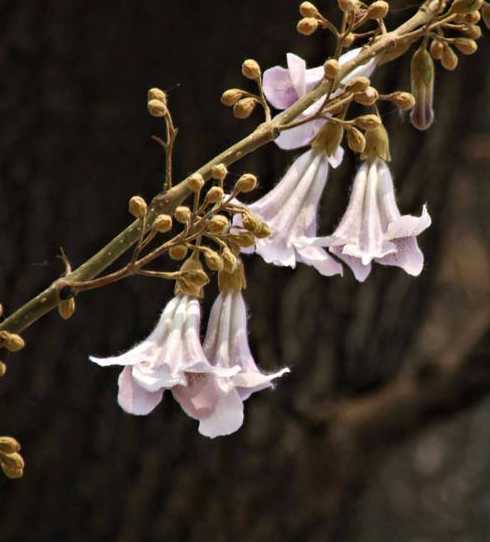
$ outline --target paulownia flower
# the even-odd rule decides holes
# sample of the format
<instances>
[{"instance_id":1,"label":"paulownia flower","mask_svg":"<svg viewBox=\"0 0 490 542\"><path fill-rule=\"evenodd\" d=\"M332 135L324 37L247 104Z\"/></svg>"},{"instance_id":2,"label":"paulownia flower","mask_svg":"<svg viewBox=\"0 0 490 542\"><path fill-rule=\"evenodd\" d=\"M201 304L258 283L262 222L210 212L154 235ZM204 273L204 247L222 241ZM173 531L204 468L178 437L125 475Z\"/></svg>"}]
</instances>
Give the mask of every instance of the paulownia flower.
<instances>
[{"instance_id":1,"label":"paulownia flower","mask_svg":"<svg viewBox=\"0 0 490 542\"><path fill-rule=\"evenodd\" d=\"M424 267L424 257L418 245L416 237L431 225L431 219L425 205L420 217L401 214L398 208L391 174L386 162L378 158L364 162L356 175L348 207L338 227L331 236L314 240L312 244L322 246L328 246L330 251L350 266L357 280L364 281L370 273L372 260L384 265L398 266L413 276L418 276Z\"/></svg>"},{"instance_id":2,"label":"paulownia flower","mask_svg":"<svg viewBox=\"0 0 490 542\"><path fill-rule=\"evenodd\" d=\"M278 66L265 70L263 80L265 96L274 108L281 110L286 109L319 84L324 77L324 70L323 66L306 70L306 63L302 58L289 52L287 58L288 69ZM310 144L325 123L326 119L318 119L299 126L283 131L275 141L280 148L287 150L299 148ZM356 77L361 76L369 77L375 69L377 60L373 59L355 69L342 80L346 83ZM299 116L297 120L303 119L317 112L323 103L323 97L307 109ZM339 63L344 64L356 57L362 49L356 48L340 56Z\"/></svg>"},{"instance_id":3,"label":"paulownia flower","mask_svg":"<svg viewBox=\"0 0 490 542\"><path fill-rule=\"evenodd\" d=\"M329 168L329 162L335 165L341 162L343 151L339 146L336 152L331 158L321 149L313 148L296 159L283 178L269 193L249 206L250 211L265 221L272 230L271 236L264 239L257 239L255 250L266 262L281 266L295 267L298 261L315 267L322 275L329 276L342 273L342 266L322 248L311 244L317 233L317 212L322 193L326 185Z\"/></svg>"}]
</instances>

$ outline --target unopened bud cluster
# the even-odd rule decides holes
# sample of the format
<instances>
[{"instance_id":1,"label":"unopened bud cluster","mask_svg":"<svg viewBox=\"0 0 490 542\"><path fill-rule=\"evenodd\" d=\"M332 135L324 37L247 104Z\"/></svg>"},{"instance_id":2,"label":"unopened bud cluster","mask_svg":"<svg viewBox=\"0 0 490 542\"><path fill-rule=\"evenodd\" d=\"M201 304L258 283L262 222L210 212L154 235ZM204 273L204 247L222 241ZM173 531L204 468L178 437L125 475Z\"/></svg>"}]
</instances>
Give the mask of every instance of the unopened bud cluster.
<instances>
[{"instance_id":1,"label":"unopened bud cluster","mask_svg":"<svg viewBox=\"0 0 490 542\"><path fill-rule=\"evenodd\" d=\"M152 88L148 91L147 102L147 108L150 115L154 117L159 118L165 117L168 113L167 104L167 98L166 93L162 90L158 88Z\"/></svg>"},{"instance_id":2,"label":"unopened bud cluster","mask_svg":"<svg viewBox=\"0 0 490 542\"><path fill-rule=\"evenodd\" d=\"M19 452L20 452L21 447L17 440L11 437L2 436L0 439L0 467L8 478L14 479L21 478L23 475L25 464L23 459Z\"/></svg>"}]
</instances>

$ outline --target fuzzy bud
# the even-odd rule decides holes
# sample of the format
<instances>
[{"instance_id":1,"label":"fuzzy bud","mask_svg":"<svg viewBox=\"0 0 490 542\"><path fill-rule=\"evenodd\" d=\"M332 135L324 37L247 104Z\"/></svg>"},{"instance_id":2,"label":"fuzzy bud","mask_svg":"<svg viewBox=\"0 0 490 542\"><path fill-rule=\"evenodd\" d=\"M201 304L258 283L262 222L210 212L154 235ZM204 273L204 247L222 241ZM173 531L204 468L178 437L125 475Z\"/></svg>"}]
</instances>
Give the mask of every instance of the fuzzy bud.
<instances>
[{"instance_id":1,"label":"fuzzy bud","mask_svg":"<svg viewBox=\"0 0 490 542\"><path fill-rule=\"evenodd\" d=\"M464 14L479 10L483 4L483 0L454 0L449 11L449 14Z\"/></svg>"},{"instance_id":2,"label":"fuzzy bud","mask_svg":"<svg viewBox=\"0 0 490 542\"><path fill-rule=\"evenodd\" d=\"M155 231L159 233L166 233L171 230L173 225L173 221L171 216L166 214L159 214L155 219L152 226Z\"/></svg>"},{"instance_id":3,"label":"fuzzy bud","mask_svg":"<svg viewBox=\"0 0 490 542\"><path fill-rule=\"evenodd\" d=\"M258 217L248 212L242 216L242 223L244 228L248 231L254 233L260 229L262 222Z\"/></svg>"},{"instance_id":4,"label":"fuzzy bud","mask_svg":"<svg viewBox=\"0 0 490 542\"><path fill-rule=\"evenodd\" d=\"M185 206L179 206L175 209L174 214L174 216L177 221L178 222L182 224L186 224L190 222L192 214L190 208Z\"/></svg>"},{"instance_id":5,"label":"fuzzy bud","mask_svg":"<svg viewBox=\"0 0 490 542\"><path fill-rule=\"evenodd\" d=\"M224 197L224 192L222 188L216 186L214 187L213 187L207 192L205 200L207 204L208 203L214 204L215 203L221 203Z\"/></svg>"},{"instance_id":6,"label":"fuzzy bud","mask_svg":"<svg viewBox=\"0 0 490 542\"><path fill-rule=\"evenodd\" d=\"M299 7L299 11L302 16L306 18L314 18L319 16L319 12L315 5L310 2L302 2L300 6Z\"/></svg>"},{"instance_id":7,"label":"fuzzy bud","mask_svg":"<svg viewBox=\"0 0 490 542\"><path fill-rule=\"evenodd\" d=\"M396 91L391 94L387 97L389 101L393 102L399 109L403 111L407 111L413 109L416 103L415 98L411 93L407 92L400 91Z\"/></svg>"},{"instance_id":8,"label":"fuzzy bud","mask_svg":"<svg viewBox=\"0 0 490 542\"><path fill-rule=\"evenodd\" d=\"M481 15L479 11L474 11L469 13L464 16L464 22L470 24L477 24L479 23L481 19ZM485 7L485 2L484 4L481 8L482 12Z\"/></svg>"},{"instance_id":9,"label":"fuzzy bud","mask_svg":"<svg viewBox=\"0 0 490 542\"><path fill-rule=\"evenodd\" d=\"M340 65L337 59L330 59L325 62L324 67L325 77L330 80L335 80L337 77L339 73L340 69Z\"/></svg>"},{"instance_id":10,"label":"fuzzy bud","mask_svg":"<svg viewBox=\"0 0 490 542\"><path fill-rule=\"evenodd\" d=\"M442 41L438 40L433 40L430 47L430 53L432 57L436 60L441 60L442 58L443 53L444 49L444 44Z\"/></svg>"},{"instance_id":11,"label":"fuzzy bud","mask_svg":"<svg viewBox=\"0 0 490 542\"><path fill-rule=\"evenodd\" d=\"M225 247L222 252L221 256L223 260L224 267L224 271L228 273L232 273L236 270L238 262L236 257L229 248Z\"/></svg>"},{"instance_id":12,"label":"fuzzy bud","mask_svg":"<svg viewBox=\"0 0 490 542\"><path fill-rule=\"evenodd\" d=\"M265 222L261 222L258 228L254 231L255 236L259 239L263 239L269 237L272 233L272 231L270 227Z\"/></svg>"},{"instance_id":13,"label":"fuzzy bud","mask_svg":"<svg viewBox=\"0 0 490 542\"><path fill-rule=\"evenodd\" d=\"M148 206L144 199L140 196L134 196L130 198L128 205L128 210L131 215L136 218L143 218L146 214L148 210Z\"/></svg>"},{"instance_id":14,"label":"fuzzy bud","mask_svg":"<svg viewBox=\"0 0 490 542\"><path fill-rule=\"evenodd\" d=\"M434 119L433 102L435 73L434 75L434 63L432 58L428 51L424 48L420 48L414 53L411 63L411 89L416 102L410 116L411 124L419 130L427 130L432 124Z\"/></svg>"},{"instance_id":15,"label":"fuzzy bud","mask_svg":"<svg viewBox=\"0 0 490 542\"><path fill-rule=\"evenodd\" d=\"M62 300L57 307L58 313L62 319L67 320L71 318L75 312L76 308L75 298L71 298L66 300Z\"/></svg>"},{"instance_id":16,"label":"fuzzy bud","mask_svg":"<svg viewBox=\"0 0 490 542\"><path fill-rule=\"evenodd\" d=\"M0 362L0 378L1 378L6 374L7 370L7 366L2 362Z\"/></svg>"},{"instance_id":17,"label":"fuzzy bud","mask_svg":"<svg viewBox=\"0 0 490 542\"><path fill-rule=\"evenodd\" d=\"M205 262L208 268L212 271L219 272L223 270L224 266L223 260L220 255L216 252L210 249L206 249L204 252L204 256Z\"/></svg>"},{"instance_id":18,"label":"fuzzy bud","mask_svg":"<svg viewBox=\"0 0 490 542\"><path fill-rule=\"evenodd\" d=\"M308 17L300 20L297 25L297 29L298 33L303 34L301 35L309 36L315 33L319 27L319 23L317 19L312 17Z\"/></svg>"},{"instance_id":19,"label":"fuzzy bud","mask_svg":"<svg viewBox=\"0 0 490 542\"><path fill-rule=\"evenodd\" d=\"M388 2L382 0L378 0L369 5L366 14L366 18L369 20L384 19L389 11L389 6Z\"/></svg>"},{"instance_id":20,"label":"fuzzy bud","mask_svg":"<svg viewBox=\"0 0 490 542\"><path fill-rule=\"evenodd\" d=\"M228 230L229 226L229 222L226 216L222 215L214 215L209 221L206 227L207 231L212 234L221 234Z\"/></svg>"},{"instance_id":21,"label":"fuzzy bud","mask_svg":"<svg viewBox=\"0 0 490 542\"><path fill-rule=\"evenodd\" d=\"M442 66L448 71L452 71L456 69L458 65L459 61L458 57L450 46L446 45L444 49L441 61Z\"/></svg>"},{"instance_id":22,"label":"fuzzy bud","mask_svg":"<svg viewBox=\"0 0 490 542\"><path fill-rule=\"evenodd\" d=\"M233 113L236 119L246 119L250 117L254 110L257 102L254 98L249 97L245 98L239 100L233 107Z\"/></svg>"},{"instance_id":23,"label":"fuzzy bud","mask_svg":"<svg viewBox=\"0 0 490 542\"><path fill-rule=\"evenodd\" d=\"M10 352L16 352L21 350L25 347L25 343L21 336L17 334L11 333L3 330L0 334L0 347L4 347Z\"/></svg>"},{"instance_id":24,"label":"fuzzy bud","mask_svg":"<svg viewBox=\"0 0 490 542\"><path fill-rule=\"evenodd\" d=\"M374 105L378 101L379 97L379 93L375 88L370 86L363 92L354 95L354 100L355 102L367 107Z\"/></svg>"},{"instance_id":25,"label":"fuzzy bud","mask_svg":"<svg viewBox=\"0 0 490 542\"><path fill-rule=\"evenodd\" d=\"M199 298L203 296L202 288L209 283L209 277L205 272L198 258L190 257L185 261L180 270L181 276L177 279L175 287L175 294L190 295L188 296Z\"/></svg>"},{"instance_id":26,"label":"fuzzy bud","mask_svg":"<svg viewBox=\"0 0 490 542\"><path fill-rule=\"evenodd\" d=\"M488 30L489 28L490 30L490 5L489 3L485 3L482 7L481 9L481 13L484 23Z\"/></svg>"},{"instance_id":27,"label":"fuzzy bud","mask_svg":"<svg viewBox=\"0 0 490 542\"><path fill-rule=\"evenodd\" d=\"M9 478L14 479L22 477L25 465L24 461L22 457L19 453L15 452L13 453L0 455L0 465L5 474Z\"/></svg>"},{"instance_id":28,"label":"fuzzy bud","mask_svg":"<svg viewBox=\"0 0 490 542\"><path fill-rule=\"evenodd\" d=\"M228 170L224 164L218 164L214 166L213 165L211 172L211 177L216 180L223 182L226 178L228 174Z\"/></svg>"},{"instance_id":29,"label":"fuzzy bud","mask_svg":"<svg viewBox=\"0 0 490 542\"><path fill-rule=\"evenodd\" d=\"M347 131L347 140L349 148L355 153L359 154L364 152L366 145L366 140L364 136L361 131L354 127L350 127Z\"/></svg>"},{"instance_id":30,"label":"fuzzy bud","mask_svg":"<svg viewBox=\"0 0 490 542\"><path fill-rule=\"evenodd\" d=\"M187 181L187 185L190 190L194 193L198 193L203 187L205 183L203 176L199 173L195 173L189 177Z\"/></svg>"},{"instance_id":31,"label":"fuzzy bud","mask_svg":"<svg viewBox=\"0 0 490 542\"><path fill-rule=\"evenodd\" d=\"M148 101L147 106L148 111L151 116L157 118L162 118L166 116L168 111L166 105L161 100L157 99L153 99Z\"/></svg>"},{"instance_id":32,"label":"fuzzy bud","mask_svg":"<svg viewBox=\"0 0 490 542\"><path fill-rule=\"evenodd\" d=\"M354 119L354 125L363 130L372 130L379 127L382 124L380 119L377 115L373 114L363 115L358 117Z\"/></svg>"},{"instance_id":33,"label":"fuzzy bud","mask_svg":"<svg viewBox=\"0 0 490 542\"><path fill-rule=\"evenodd\" d=\"M147 98L149 103L151 100L155 100L159 101L165 105L167 104L167 98L166 93L162 90L158 88L151 88L148 92Z\"/></svg>"},{"instance_id":34,"label":"fuzzy bud","mask_svg":"<svg viewBox=\"0 0 490 542\"><path fill-rule=\"evenodd\" d=\"M183 245L177 245L175 246L170 248L168 253L170 258L175 261L181 261L185 259L188 253L188 249L187 246Z\"/></svg>"},{"instance_id":35,"label":"fuzzy bud","mask_svg":"<svg viewBox=\"0 0 490 542\"><path fill-rule=\"evenodd\" d=\"M469 38L476 40L480 39L482 35L482 31L479 25L468 25L463 31L464 34Z\"/></svg>"},{"instance_id":36,"label":"fuzzy bud","mask_svg":"<svg viewBox=\"0 0 490 542\"><path fill-rule=\"evenodd\" d=\"M248 193L253 191L257 187L258 181L256 176L252 174L248 173L241 176L235 185L235 189L237 193Z\"/></svg>"},{"instance_id":37,"label":"fuzzy bud","mask_svg":"<svg viewBox=\"0 0 490 542\"><path fill-rule=\"evenodd\" d=\"M229 89L222 94L221 101L223 105L230 107L234 106L242 97L245 93L239 89Z\"/></svg>"},{"instance_id":38,"label":"fuzzy bud","mask_svg":"<svg viewBox=\"0 0 490 542\"><path fill-rule=\"evenodd\" d=\"M248 79L254 81L261 79L261 69L259 65L256 60L250 59L246 59L242 65L242 75Z\"/></svg>"},{"instance_id":39,"label":"fuzzy bud","mask_svg":"<svg viewBox=\"0 0 490 542\"><path fill-rule=\"evenodd\" d=\"M0 436L0 454L10 454L15 453L20 451L21 447L18 441L12 437L4 436Z\"/></svg>"},{"instance_id":40,"label":"fuzzy bud","mask_svg":"<svg viewBox=\"0 0 490 542\"><path fill-rule=\"evenodd\" d=\"M358 76L353 79L347 83L345 88L349 91L356 94L365 92L370 86L370 82L369 78L362 76Z\"/></svg>"},{"instance_id":41,"label":"fuzzy bud","mask_svg":"<svg viewBox=\"0 0 490 542\"><path fill-rule=\"evenodd\" d=\"M388 134L382 123L379 127L372 130L367 131L365 135L366 139L366 147L362 157L364 159L373 160L379 158L387 162L391 160Z\"/></svg>"},{"instance_id":42,"label":"fuzzy bud","mask_svg":"<svg viewBox=\"0 0 490 542\"><path fill-rule=\"evenodd\" d=\"M255 245L255 236L253 233L246 231L241 232L237 233L232 236L232 241L237 244L239 248L247 248L251 247Z\"/></svg>"},{"instance_id":43,"label":"fuzzy bud","mask_svg":"<svg viewBox=\"0 0 490 542\"><path fill-rule=\"evenodd\" d=\"M473 54L477 51L478 47L477 43L473 40L468 38L456 38L453 43L456 48L464 55L469 55Z\"/></svg>"}]
</instances>

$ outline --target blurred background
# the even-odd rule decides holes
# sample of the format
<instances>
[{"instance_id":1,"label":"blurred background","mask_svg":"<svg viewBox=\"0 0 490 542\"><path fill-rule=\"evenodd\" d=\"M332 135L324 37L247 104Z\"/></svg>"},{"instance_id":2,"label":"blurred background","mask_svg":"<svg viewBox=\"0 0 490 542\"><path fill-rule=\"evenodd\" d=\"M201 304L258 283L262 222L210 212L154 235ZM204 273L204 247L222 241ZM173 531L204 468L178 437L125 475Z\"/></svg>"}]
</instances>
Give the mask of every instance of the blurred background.
<instances>
[{"instance_id":1,"label":"blurred background","mask_svg":"<svg viewBox=\"0 0 490 542\"><path fill-rule=\"evenodd\" d=\"M171 285L139 277L78 298L76 315L66 324L53 312L26 332L27 349L5 359L9 371L0 384L0 434L11 434L21 441L27 468L23 480L9 481L0 475L0 540L43 542L244 541L437 542L488 542L490 536L490 370L488 318L490 256L489 250L490 84L488 31L484 31L478 54L462 60L455 74L437 68L436 123L428 133L417 133L395 110L382 109L392 137L393 168L402 211L417 214L427 201L434 223L421 240L427 263L423 275L415 280L396 268L377 267L364 285L358 285L348 271L343 278L323 278L308 266L290 270L268 267L258 258L247 259L251 343L258 363L267 370L289 365L293 372L272 392L255 395L246 405L246 422L239 434L211 441L198 435L196 423L185 416L170 397L146 419L127 416L116 404L117 370L97 368L88 361L88 354L103 356L125 350L148 334L171 293ZM224 89L243 85L239 67L245 57L257 58L264 68L285 63L286 51L298 52L311 66L323 63L333 45L323 34L308 39L295 33L298 2L292 0L180 2L113 0L20 2L0 0L0 202L0 299L9 314L63 271L56 255L62 245L76 267L128 224L127 201L136 192L150 199L160 188L163 161L160 148L150 138L161 129L146 113L146 90L153 85L166 89L179 132L175 169L180 179L254 128L260 117L238 122L218 100ZM276 182L295 155L270 145L230 168L235 176L249 170L260 175L262 195ZM349 157L330 179L321 210L322 233L331 232L346 207L355 161ZM379 70L374 83L383 91L409 88L408 58ZM393 1L389 26L412 15L417 5ZM450 379L433 362L465 366ZM204 310L207 315L215 289L209 288ZM322 1L318 5L334 17L333 7Z\"/></svg>"}]
</instances>

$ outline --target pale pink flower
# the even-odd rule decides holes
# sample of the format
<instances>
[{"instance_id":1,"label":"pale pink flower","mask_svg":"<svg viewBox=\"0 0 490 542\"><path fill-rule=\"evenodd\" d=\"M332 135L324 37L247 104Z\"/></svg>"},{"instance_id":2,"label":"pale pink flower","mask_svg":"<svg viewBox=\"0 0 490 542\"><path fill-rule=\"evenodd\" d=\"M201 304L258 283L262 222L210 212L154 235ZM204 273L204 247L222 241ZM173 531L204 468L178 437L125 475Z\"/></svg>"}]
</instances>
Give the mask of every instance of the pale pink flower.
<instances>
[{"instance_id":1,"label":"pale pink flower","mask_svg":"<svg viewBox=\"0 0 490 542\"><path fill-rule=\"evenodd\" d=\"M217 374L222 374L226 371L234 371L238 365L239 371L230 376L215 376L208 374L192 379L187 387L181 386L174 387L174 395L186 413L199 421L199 433L212 438L233 433L241 427L244 417L244 409L243 402L255 392L272 387L271 381L290 371L286 368L272 374L264 374L257 367L250 351L247 334L247 317L245 304L240 291L228 291L219 295L212 308L204 344L204 351L212 366L219 370Z\"/></svg>"},{"instance_id":2,"label":"pale pink flower","mask_svg":"<svg viewBox=\"0 0 490 542\"><path fill-rule=\"evenodd\" d=\"M319 84L324 77L324 70L323 66L307 70L305 61L301 57L288 52L287 57L288 69L278 66L265 70L263 79L265 96L273 107L280 110L286 109ZM326 119L317 119L294 128L283 131L275 141L280 148L287 150L299 148L310 144L325 123ZM372 59L365 64L357 68L344 78L343 84L358 76L370 76L376 67L376 60ZM324 100L323 97L299 115L297 121L317 113ZM339 61L341 65L346 63L356 57L362 49L358 48L349 51L340 57Z\"/></svg>"},{"instance_id":3,"label":"pale pink flower","mask_svg":"<svg viewBox=\"0 0 490 542\"><path fill-rule=\"evenodd\" d=\"M416 237L431 225L431 219L425 205L420 217L408 215L401 215L397 205L392 176L386 163L381 158L363 164L356 175L348 207L338 227L331 236L314 240L313 245L328 246L330 251L350 266L357 280L364 281L370 273L372 261L385 265L398 266L413 276L418 276L424 267L424 257L418 245Z\"/></svg>"},{"instance_id":4,"label":"pale pink flower","mask_svg":"<svg viewBox=\"0 0 490 542\"><path fill-rule=\"evenodd\" d=\"M329 157L321 150L311 149L296 159L283 178L269 193L249 206L250 211L265 221L272 230L272 235L264 239L257 239L255 250L267 263L295 268L297 261L313 266L323 275L328 276L342 273L342 266L322 248L310 245L317 233L317 218L318 208L322 193L326 185L330 163L337 164L341 159L343 150L339 147L335 156Z\"/></svg>"}]
</instances>

